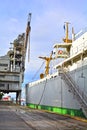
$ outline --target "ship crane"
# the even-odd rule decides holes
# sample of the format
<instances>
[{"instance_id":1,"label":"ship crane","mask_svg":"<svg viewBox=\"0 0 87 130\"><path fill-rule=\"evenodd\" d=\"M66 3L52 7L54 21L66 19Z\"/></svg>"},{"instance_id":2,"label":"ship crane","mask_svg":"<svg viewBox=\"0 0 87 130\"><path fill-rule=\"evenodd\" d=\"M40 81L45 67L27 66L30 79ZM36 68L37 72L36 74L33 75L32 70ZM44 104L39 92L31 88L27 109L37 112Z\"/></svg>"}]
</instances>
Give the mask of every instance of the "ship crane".
<instances>
[{"instance_id":1,"label":"ship crane","mask_svg":"<svg viewBox=\"0 0 87 130\"><path fill-rule=\"evenodd\" d=\"M46 77L49 73L49 69L50 69L49 65L51 60L52 60L52 56L53 52L51 52L50 57L44 57L40 56L39 58L40 58L46 61L45 72ZM42 74L41 73L40 78L43 78L45 76Z\"/></svg>"}]
</instances>

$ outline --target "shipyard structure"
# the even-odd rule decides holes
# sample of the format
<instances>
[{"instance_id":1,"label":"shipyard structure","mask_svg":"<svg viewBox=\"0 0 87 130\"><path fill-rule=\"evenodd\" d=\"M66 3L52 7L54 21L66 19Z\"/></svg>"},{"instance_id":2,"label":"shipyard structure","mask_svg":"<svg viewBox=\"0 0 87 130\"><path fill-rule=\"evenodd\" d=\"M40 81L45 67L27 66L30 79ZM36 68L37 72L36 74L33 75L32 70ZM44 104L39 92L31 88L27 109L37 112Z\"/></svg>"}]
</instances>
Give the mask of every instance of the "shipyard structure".
<instances>
[{"instance_id":1,"label":"shipyard structure","mask_svg":"<svg viewBox=\"0 0 87 130\"><path fill-rule=\"evenodd\" d=\"M2 56L0 56L0 92L7 93L12 92L16 92L16 103L20 103L21 99L21 90L22 84L24 80L25 63L25 61L26 54L28 43L28 39L31 28L30 29L30 24L31 14L29 14L26 30L26 32L19 35L18 35L17 39L16 39L11 43L11 47L9 51L8 51L6 55Z\"/></svg>"}]
</instances>

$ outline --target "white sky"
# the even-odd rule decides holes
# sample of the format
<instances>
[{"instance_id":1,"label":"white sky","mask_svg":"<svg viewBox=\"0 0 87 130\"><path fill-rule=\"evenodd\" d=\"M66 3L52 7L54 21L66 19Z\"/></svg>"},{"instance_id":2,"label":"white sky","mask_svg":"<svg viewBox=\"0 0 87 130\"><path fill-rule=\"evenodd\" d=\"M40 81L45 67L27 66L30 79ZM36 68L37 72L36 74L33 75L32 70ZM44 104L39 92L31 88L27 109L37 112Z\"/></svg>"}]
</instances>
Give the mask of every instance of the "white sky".
<instances>
[{"instance_id":1,"label":"white sky","mask_svg":"<svg viewBox=\"0 0 87 130\"><path fill-rule=\"evenodd\" d=\"M30 63L27 63L27 58L26 61L25 82L24 83L30 82L32 79L32 78L38 70L40 67L43 61L37 57L40 56L48 56L53 49L53 45L57 42L60 42L64 36L64 32L63 27L65 21L69 21L71 23L70 25L70 29L73 25L76 33L81 29L85 27L87 27L87 0L1 0L0 3L0 55L5 55L8 50L10 46L9 42L13 42L14 38L15 40L19 34L25 32L28 14L29 13L31 12L32 13L31 24L30 43Z\"/></svg>"}]
</instances>

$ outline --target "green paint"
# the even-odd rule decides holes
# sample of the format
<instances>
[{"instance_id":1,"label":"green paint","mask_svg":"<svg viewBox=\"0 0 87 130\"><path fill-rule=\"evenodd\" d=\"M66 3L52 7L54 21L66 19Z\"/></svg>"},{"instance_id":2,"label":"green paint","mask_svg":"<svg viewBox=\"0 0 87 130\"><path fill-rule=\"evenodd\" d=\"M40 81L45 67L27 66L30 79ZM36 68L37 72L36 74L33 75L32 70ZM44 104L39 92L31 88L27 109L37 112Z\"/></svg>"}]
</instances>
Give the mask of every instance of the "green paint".
<instances>
[{"instance_id":1,"label":"green paint","mask_svg":"<svg viewBox=\"0 0 87 130\"><path fill-rule=\"evenodd\" d=\"M82 110L70 109L66 108L62 108L49 106L40 105L34 104L27 104L28 107L35 109L40 109L41 110L42 109L54 112L55 113L59 113L60 114L74 116L86 118L85 117L83 113Z\"/></svg>"}]
</instances>

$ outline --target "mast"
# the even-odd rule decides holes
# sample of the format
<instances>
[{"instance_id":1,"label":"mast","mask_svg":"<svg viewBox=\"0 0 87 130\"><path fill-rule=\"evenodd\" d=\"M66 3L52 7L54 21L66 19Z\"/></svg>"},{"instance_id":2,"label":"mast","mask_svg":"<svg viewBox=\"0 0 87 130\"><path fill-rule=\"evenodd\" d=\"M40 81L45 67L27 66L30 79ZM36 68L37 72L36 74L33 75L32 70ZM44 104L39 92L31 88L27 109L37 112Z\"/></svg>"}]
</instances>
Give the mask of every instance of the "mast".
<instances>
[{"instance_id":1,"label":"mast","mask_svg":"<svg viewBox=\"0 0 87 130\"><path fill-rule=\"evenodd\" d=\"M66 43L72 43L72 41L73 40L69 39L69 27L68 27L70 23L69 22L65 22L64 28L66 32L65 33L65 38L62 40Z\"/></svg>"}]
</instances>

